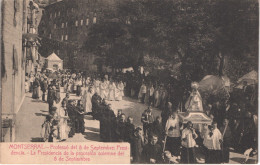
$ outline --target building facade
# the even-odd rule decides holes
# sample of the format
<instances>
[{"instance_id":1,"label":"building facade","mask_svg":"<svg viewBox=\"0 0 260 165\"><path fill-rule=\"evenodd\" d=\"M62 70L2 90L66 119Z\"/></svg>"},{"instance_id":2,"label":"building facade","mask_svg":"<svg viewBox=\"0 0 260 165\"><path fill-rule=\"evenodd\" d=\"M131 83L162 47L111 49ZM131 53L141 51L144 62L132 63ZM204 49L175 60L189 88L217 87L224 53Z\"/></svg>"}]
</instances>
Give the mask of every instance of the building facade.
<instances>
[{"instance_id":1,"label":"building facade","mask_svg":"<svg viewBox=\"0 0 260 165\"><path fill-rule=\"evenodd\" d=\"M63 0L46 6L39 27L39 35L42 39L42 46L40 50L40 54L46 57L48 55L54 52L64 61L64 68L76 70L84 70L97 71L97 67L94 63L95 59L95 56L86 52L81 49L82 43L83 45L87 37L89 27L93 26L99 22L102 17L104 9L108 7L114 7L116 0Z\"/></svg>"},{"instance_id":2,"label":"building facade","mask_svg":"<svg viewBox=\"0 0 260 165\"><path fill-rule=\"evenodd\" d=\"M39 63L38 48L40 44L38 39L37 30L38 25L37 23L37 19L39 11L39 5L32 0L2 0L1 3L1 62L1 91L0 97L1 105L0 111L1 121L1 127L0 131L1 141L8 142L15 140L15 135L16 115L20 109L22 104L25 97L25 77L26 73L35 72L35 66L38 66Z\"/></svg>"},{"instance_id":3,"label":"building facade","mask_svg":"<svg viewBox=\"0 0 260 165\"><path fill-rule=\"evenodd\" d=\"M1 4L2 17L1 28L1 105L1 133L1 141L14 141L15 135L14 124L15 126L15 115L19 110L23 101L25 94L24 86L25 78L25 60L26 58L23 52L23 45L22 40L23 34L27 32L26 23L27 25L26 13L28 2L27 0L12 0L14 1L7 0L3 0Z\"/></svg>"}]
</instances>

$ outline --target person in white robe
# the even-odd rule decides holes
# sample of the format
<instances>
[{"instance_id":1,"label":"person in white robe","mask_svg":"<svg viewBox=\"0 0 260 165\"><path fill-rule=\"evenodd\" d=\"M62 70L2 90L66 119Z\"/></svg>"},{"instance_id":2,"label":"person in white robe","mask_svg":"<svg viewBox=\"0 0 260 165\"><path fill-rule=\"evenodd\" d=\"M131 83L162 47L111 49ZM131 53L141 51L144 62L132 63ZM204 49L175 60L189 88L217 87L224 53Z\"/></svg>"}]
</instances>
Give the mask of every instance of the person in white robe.
<instances>
[{"instance_id":1,"label":"person in white robe","mask_svg":"<svg viewBox=\"0 0 260 165\"><path fill-rule=\"evenodd\" d=\"M118 101L121 101L123 96L124 96L124 88L125 86L123 82L121 81L117 84L116 93L116 98L114 98Z\"/></svg>"},{"instance_id":2,"label":"person in white robe","mask_svg":"<svg viewBox=\"0 0 260 165\"><path fill-rule=\"evenodd\" d=\"M107 89L108 87L106 82L104 81L100 83L100 97L103 99L107 99Z\"/></svg>"},{"instance_id":3,"label":"person in white robe","mask_svg":"<svg viewBox=\"0 0 260 165\"><path fill-rule=\"evenodd\" d=\"M93 88L90 86L88 90L84 90L84 93L82 97L82 101L84 110L86 114L87 114L92 112L92 104L91 100L94 93Z\"/></svg>"},{"instance_id":4,"label":"person in white robe","mask_svg":"<svg viewBox=\"0 0 260 165\"><path fill-rule=\"evenodd\" d=\"M97 93L100 97L100 80L98 79L94 81L95 93Z\"/></svg>"},{"instance_id":5,"label":"person in white robe","mask_svg":"<svg viewBox=\"0 0 260 165\"><path fill-rule=\"evenodd\" d=\"M87 77L86 81L85 82L85 86L88 91L88 87L89 87L91 82L90 77Z\"/></svg>"},{"instance_id":6,"label":"person in white robe","mask_svg":"<svg viewBox=\"0 0 260 165\"><path fill-rule=\"evenodd\" d=\"M106 80L104 81L106 85L105 93L106 95L106 99L108 99L109 90L109 86L110 82L108 79L104 79Z\"/></svg>"},{"instance_id":7,"label":"person in white robe","mask_svg":"<svg viewBox=\"0 0 260 165\"><path fill-rule=\"evenodd\" d=\"M217 123L213 121L212 126L209 126L209 129L205 132L204 139L203 143L206 148L207 148L207 152L205 162L206 163L220 164L221 162L221 143L223 142L223 138L221 133L217 127Z\"/></svg>"},{"instance_id":8,"label":"person in white robe","mask_svg":"<svg viewBox=\"0 0 260 165\"><path fill-rule=\"evenodd\" d=\"M68 116L66 115L64 107L66 106L64 101L63 103L62 101L62 105L58 110L57 108L58 117L59 115L58 131L60 141L63 141L67 139L68 137L69 130L67 122Z\"/></svg>"},{"instance_id":9,"label":"person in white robe","mask_svg":"<svg viewBox=\"0 0 260 165\"><path fill-rule=\"evenodd\" d=\"M116 86L114 82L112 81L110 81L108 88L109 89L108 98L109 101L114 101L115 99L115 94Z\"/></svg>"}]
</instances>

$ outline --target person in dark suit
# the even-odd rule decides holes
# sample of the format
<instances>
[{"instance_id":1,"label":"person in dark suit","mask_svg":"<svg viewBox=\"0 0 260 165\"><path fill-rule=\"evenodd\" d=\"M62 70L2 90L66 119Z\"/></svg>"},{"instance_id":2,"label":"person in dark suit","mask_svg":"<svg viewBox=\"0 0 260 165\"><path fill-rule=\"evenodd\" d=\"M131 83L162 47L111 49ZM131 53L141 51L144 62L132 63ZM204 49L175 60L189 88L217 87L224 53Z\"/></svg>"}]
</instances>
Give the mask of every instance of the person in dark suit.
<instances>
[{"instance_id":1,"label":"person in dark suit","mask_svg":"<svg viewBox=\"0 0 260 165\"><path fill-rule=\"evenodd\" d=\"M118 142L122 142L126 141L126 132L127 134L126 129L126 118L125 114L122 113L121 116L121 118L117 124L116 129L116 134L117 140Z\"/></svg>"},{"instance_id":2,"label":"person in dark suit","mask_svg":"<svg viewBox=\"0 0 260 165\"><path fill-rule=\"evenodd\" d=\"M77 106L76 109L76 126L75 130L76 128L76 133L82 133L82 135L85 131L85 128L84 123L85 125L84 118L84 111L83 106L81 102L81 100L78 100Z\"/></svg>"},{"instance_id":3,"label":"person in dark suit","mask_svg":"<svg viewBox=\"0 0 260 165\"><path fill-rule=\"evenodd\" d=\"M52 83L49 87L48 92L47 101L49 105L49 114L51 110L51 106L52 107L54 102L56 99L56 92L55 92L53 84Z\"/></svg>"},{"instance_id":4,"label":"person in dark suit","mask_svg":"<svg viewBox=\"0 0 260 165\"><path fill-rule=\"evenodd\" d=\"M225 163L229 163L229 148L231 147L232 139L232 134L231 130L229 126L229 121L228 119L224 119L223 122L223 126L219 129L223 137L222 152L222 161L220 162Z\"/></svg>"},{"instance_id":5,"label":"person in dark suit","mask_svg":"<svg viewBox=\"0 0 260 165\"><path fill-rule=\"evenodd\" d=\"M128 117L128 119L126 125L126 132L125 141L131 143L132 140L134 135L135 127L133 123L133 118L132 117Z\"/></svg>"},{"instance_id":6,"label":"person in dark suit","mask_svg":"<svg viewBox=\"0 0 260 165\"><path fill-rule=\"evenodd\" d=\"M173 111L172 108L172 103L169 102L168 101L167 106L161 113L162 121L162 125L164 129L165 127L166 123L168 119L171 115Z\"/></svg>"},{"instance_id":7,"label":"person in dark suit","mask_svg":"<svg viewBox=\"0 0 260 165\"><path fill-rule=\"evenodd\" d=\"M146 109L143 113L141 117L141 121L143 124L143 128L144 136L147 137L148 137L149 134L151 134L151 131L154 120L154 118L151 107L149 105L148 109Z\"/></svg>"},{"instance_id":8,"label":"person in dark suit","mask_svg":"<svg viewBox=\"0 0 260 165\"><path fill-rule=\"evenodd\" d=\"M76 131L75 128L76 130L75 126L76 128L76 115L77 117L76 110L76 101L74 100L70 100L68 106L67 105L67 110L69 118L70 128L71 128L69 133L69 137L73 137Z\"/></svg>"},{"instance_id":9,"label":"person in dark suit","mask_svg":"<svg viewBox=\"0 0 260 165\"><path fill-rule=\"evenodd\" d=\"M133 138L131 144L130 142L131 146L131 154L133 159L133 163L142 163L142 153L144 145L144 139L142 133L142 129L139 127L138 126L135 130Z\"/></svg>"},{"instance_id":10,"label":"person in dark suit","mask_svg":"<svg viewBox=\"0 0 260 165\"><path fill-rule=\"evenodd\" d=\"M158 137L158 144L162 145L162 141L164 140L164 128L163 128L161 120L162 120L160 116L157 116L155 121L153 122L152 133L153 134L157 135Z\"/></svg>"},{"instance_id":11,"label":"person in dark suit","mask_svg":"<svg viewBox=\"0 0 260 165\"><path fill-rule=\"evenodd\" d=\"M162 160L162 148L158 143L158 137L155 135L151 135L150 138L150 142L144 146L142 153L142 158L144 163L160 164Z\"/></svg>"},{"instance_id":12,"label":"person in dark suit","mask_svg":"<svg viewBox=\"0 0 260 165\"><path fill-rule=\"evenodd\" d=\"M42 101L46 101L45 98L46 97L46 93L48 86L48 82L46 77L45 77L41 84L41 89L43 93L42 96Z\"/></svg>"}]
</instances>

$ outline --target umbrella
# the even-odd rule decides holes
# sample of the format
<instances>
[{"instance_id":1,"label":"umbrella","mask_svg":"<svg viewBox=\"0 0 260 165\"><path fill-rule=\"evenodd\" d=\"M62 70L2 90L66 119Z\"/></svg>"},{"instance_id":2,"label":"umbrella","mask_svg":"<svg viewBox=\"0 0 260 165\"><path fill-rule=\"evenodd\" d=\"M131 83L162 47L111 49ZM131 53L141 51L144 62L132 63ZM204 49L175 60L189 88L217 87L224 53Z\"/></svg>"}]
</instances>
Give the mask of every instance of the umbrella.
<instances>
[{"instance_id":1,"label":"umbrella","mask_svg":"<svg viewBox=\"0 0 260 165\"><path fill-rule=\"evenodd\" d=\"M205 98L205 97L213 95L214 96L222 96L220 97L227 96L228 98L229 94L228 92L225 88L230 86L230 82L229 78L225 77L220 77L212 75L206 75L199 83L199 89L198 89L202 97Z\"/></svg>"},{"instance_id":2,"label":"umbrella","mask_svg":"<svg viewBox=\"0 0 260 165\"><path fill-rule=\"evenodd\" d=\"M258 73L254 70L246 74L245 75L238 79L236 88L238 88L242 89L244 85L243 86L243 82L247 82L247 85L252 85L257 83L258 81Z\"/></svg>"}]
</instances>

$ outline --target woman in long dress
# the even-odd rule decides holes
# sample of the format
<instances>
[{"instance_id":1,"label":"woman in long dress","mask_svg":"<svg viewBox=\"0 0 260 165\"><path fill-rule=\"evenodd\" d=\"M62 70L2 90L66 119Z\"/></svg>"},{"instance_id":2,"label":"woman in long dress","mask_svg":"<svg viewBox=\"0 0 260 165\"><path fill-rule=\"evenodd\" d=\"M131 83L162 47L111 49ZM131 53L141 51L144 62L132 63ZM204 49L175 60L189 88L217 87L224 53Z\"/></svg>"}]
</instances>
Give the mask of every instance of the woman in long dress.
<instances>
[{"instance_id":1,"label":"woman in long dress","mask_svg":"<svg viewBox=\"0 0 260 165\"><path fill-rule=\"evenodd\" d=\"M65 106L66 102L62 102L62 106L57 109L58 117L59 115L58 131L59 135L59 139L62 141L66 140L68 138L68 134L69 130L67 122L68 116L67 116L64 108L66 105Z\"/></svg>"},{"instance_id":2,"label":"woman in long dress","mask_svg":"<svg viewBox=\"0 0 260 165\"><path fill-rule=\"evenodd\" d=\"M115 99L115 94L116 86L114 82L112 81L110 81L109 86L108 85L109 89L108 100L110 101L114 101Z\"/></svg>"},{"instance_id":3,"label":"woman in long dress","mask_svg":"<svg viewBox=\"0 0 260 165\"><path fill-rule=\"evenodd\" d=\"M37 77L33 83L33 91L32 98L37 99L39 99L40 95L39 97L40 84L38 79Z\"/></svg>"},{"instance_id":4,"label":"woman in long dress","mask_svg":"<svg viewBox=\"0 0 260 165\"><path fill-rule=\"evenodd\" d=\"M116 98L114 98L118 101L121 101L123 96L124 96L124 87L125 87L123 82L121 81L117 84L116 93Z\"/></svg>"},{"instance_id":5,"label":"woman in long dress","mask_svg":"<svg viewBox=\"0 0 260 165\"><path fill-rule=\"evenodd\" d=\"M89 87L89 89L84 90L84 93L82 97L82 101L84 110L86 114L91 113L92 111L92 104L91 100L93 95L93 91L92 87Z\"/></svg>"}]
</instances>

